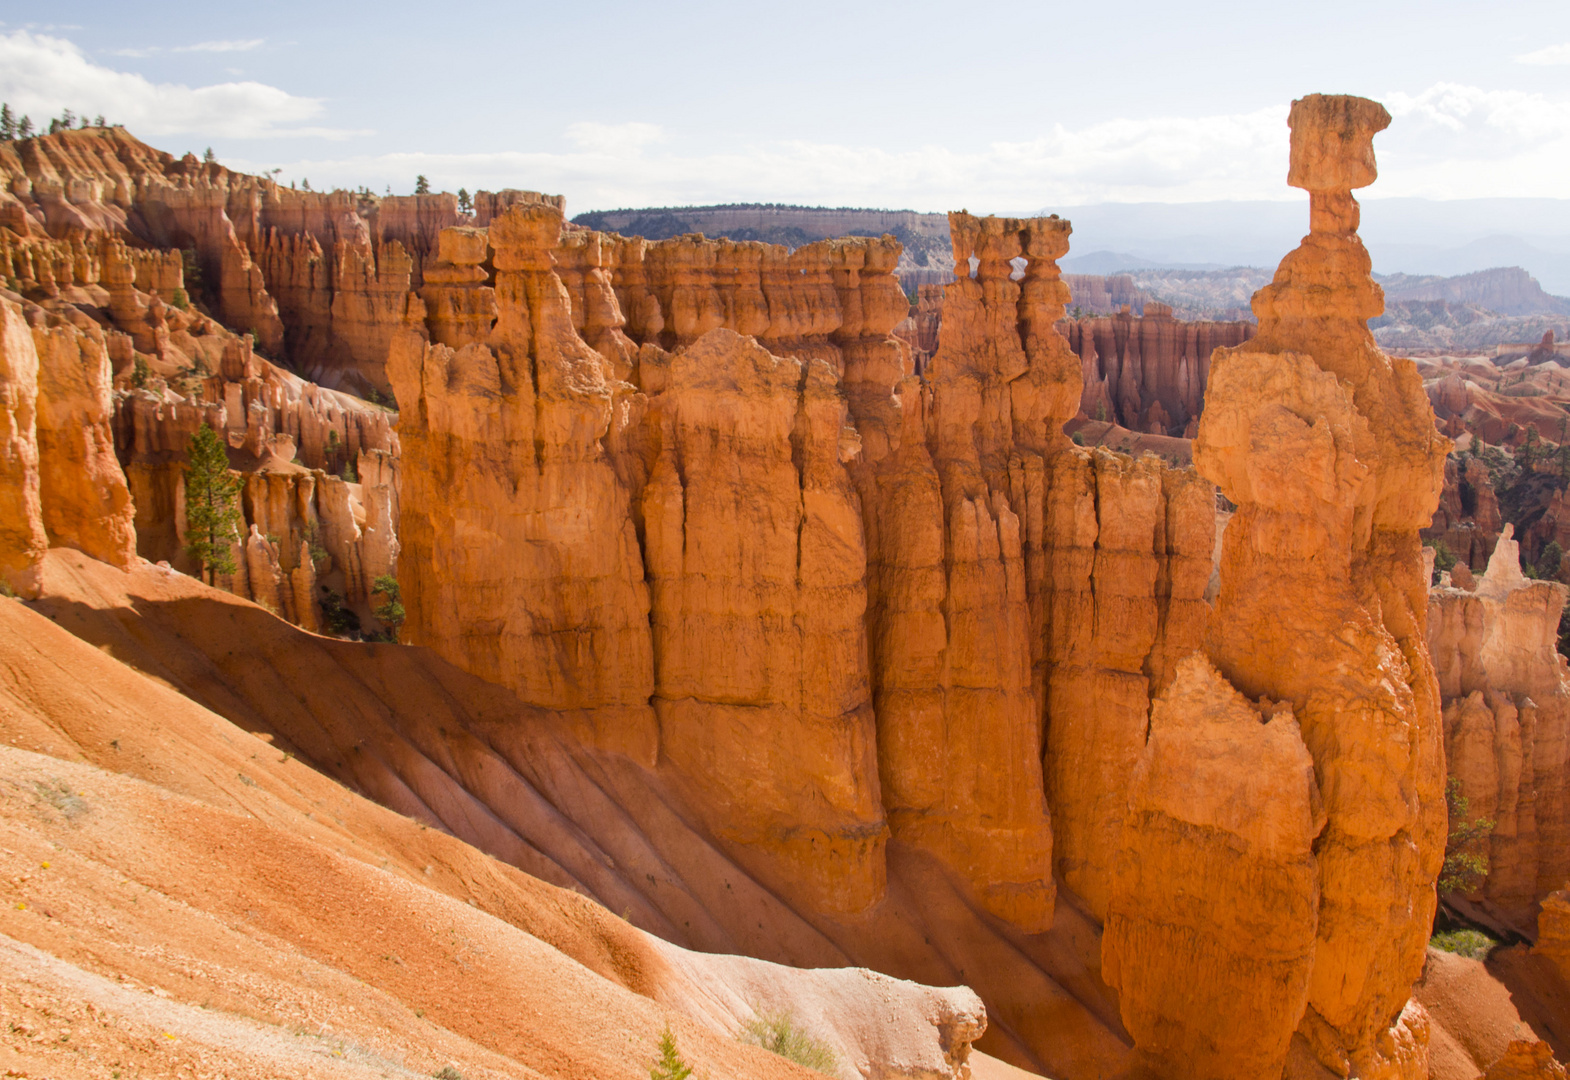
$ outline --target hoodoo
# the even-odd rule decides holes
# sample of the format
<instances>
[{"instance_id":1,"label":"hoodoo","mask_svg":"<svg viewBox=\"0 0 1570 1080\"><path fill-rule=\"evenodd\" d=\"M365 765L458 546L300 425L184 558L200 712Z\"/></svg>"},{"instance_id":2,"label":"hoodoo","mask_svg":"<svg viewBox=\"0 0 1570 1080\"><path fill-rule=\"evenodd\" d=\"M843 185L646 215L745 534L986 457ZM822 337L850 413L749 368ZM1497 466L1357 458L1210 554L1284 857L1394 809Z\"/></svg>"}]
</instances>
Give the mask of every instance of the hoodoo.
<instances>
[{"instance_id":1,"label":"hoodoo","mask_svg":"<svg viewBox=\"0 0 1570 1080\"><path fill-rule=\"evenodd\" d=\"M1439 434L1413 362L1383 355L1366 326L1383 304L1357 231L1358 205L1350 192L1375 180L1372 136L1390 123L1382 106L1360 98L1312 95L1293 104L1290 184L1310 191L1310 233L1253 300L1260 333L1244 346L1216 351L1195 450L1196 464L1239 508L1224 534L1217 605L1204 648L1215 667L1194 666L1158 709L1139 767L1151 824L1181 829L1184 845L1167 849L1180 871L1164 881L1136 816L1129 817L1103 952L1130 1034L1158 1073L1169 1076L1255 1076L1280 1070L1292 1042L1338 1076L1426 1075L1426 1024L1407 1000L1423 965L1445 835L1439 690L1425 637L1426 575L1417 533L1437 507L1448 441ZM1215 768L1218 753L1233 759L1224 772L1245 774L1265 761L1280 769L1275 828L1233 819L1226 804L1158 797L1174 775L1192 777L1191 790L1206 790L1197 770ZM1252 1002L1253 1022L1244 1026L1230 1009L1185 1009L1182 987L1228 983L1227 999ZM1208 880L1242 885L1201 898L1181 886L1196 864L1215 868ZM1265 937L1231 931L1258 919L1275 926ZM1309 776L1295 747L1298 734L1315 767ZM1251 709L1265 729L1241 723ZM1170 966L1171 976L1156 983L1151 972Z\"/></svg>"}]
</instances>

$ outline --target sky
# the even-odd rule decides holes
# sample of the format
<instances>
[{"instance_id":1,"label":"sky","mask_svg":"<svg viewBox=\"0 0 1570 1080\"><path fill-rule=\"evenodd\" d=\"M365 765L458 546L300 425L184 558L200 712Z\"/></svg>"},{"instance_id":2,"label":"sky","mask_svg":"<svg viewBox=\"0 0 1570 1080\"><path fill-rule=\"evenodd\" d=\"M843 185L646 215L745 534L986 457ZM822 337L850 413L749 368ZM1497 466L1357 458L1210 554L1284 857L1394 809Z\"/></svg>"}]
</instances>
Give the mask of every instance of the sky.
<instances>
[{"instance_id":1,"label":"sky","mask_svg":"<svg viewBox=\"0 0 1570 1080\"><path fill-rule=\"evenodd\" d=\"M1375 142L1381 177L1366 197L1570 197L1570 2L1245 4L1195 0L1188 3L828 2L526 2L197 4L146 0L0 0L0 99L37 121L68 109L122 123L147 142L178 154L210 147L227 166L289 180L408 193L421 173L438 189L520 187L567 195L568 211L746 201L1007 213L1094 203L1285 199L1288 104L1308 91L1356 93L1383 101L1395 121Z\"/></svg>"}]
</instances>

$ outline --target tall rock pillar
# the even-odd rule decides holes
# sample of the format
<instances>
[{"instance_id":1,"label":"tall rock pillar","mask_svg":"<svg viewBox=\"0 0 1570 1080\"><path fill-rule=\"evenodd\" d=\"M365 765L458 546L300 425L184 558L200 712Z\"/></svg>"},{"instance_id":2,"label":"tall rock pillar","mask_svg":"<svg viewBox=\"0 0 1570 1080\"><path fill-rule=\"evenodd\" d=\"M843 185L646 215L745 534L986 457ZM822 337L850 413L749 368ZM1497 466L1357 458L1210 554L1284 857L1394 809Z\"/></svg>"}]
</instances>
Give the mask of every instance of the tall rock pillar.
<instances>
[{"instance_id":1,"label":"tall rock pillar","mask_svg":"<svg viewBox=\"0 0 1570 1080\"><path fill-rule=\"evenodd\" d=\"M551 265L563 218L554 205L514 205L490 224L497 316L488 344L430 345L412 329L395 337L387 371L400 405L404 487L400 501L401 576L408 609L405 635L474 673L511 688L527 703L567 713L591 739L653 763L656 739L652 708L653 660L643 559L628 500L601 441L611 423L614 382L606 361L574 332L567 292Z\"/></svg>"},{"instance_id":2,"label":"tall rock pillar","mask_svg":"<svg viewBox=\"0 0 1570 1080\"><path fill-rule=\"evenodd\" d=\"M1283 828L1266 840L1196 804L1159 804L1186 824L1187 843L1210 835L1194 858L1252 861L1258 872L1238 875L1238 895L1205 898L1213 913L1197 911L1182 889L1133 860L1120 861L1102 955L1111 972L1169 967L1173 987L1228 979L1238 1009L1176 1013L1123 978L1121 1012L1136 1043L1168 1077L1262 1076L1285 1061L1289 1039L1340 1077L1426 1076L1426 1026L1408 994L1422 970L1446 828L1439 689L1424 633L1426 581L1418 534L1438 503L1445 451L1414 364L1381 353L1366 324L1382 310L1351 191L1375 180L1372 136L1390 123L1384 108L1363 98L1312 95L1293 104L1289 183L1310 192L1311 232L1252 301L1260 334L1242 347L1216 350L1195 449L1196 464L1239 508L1224 536L1217 610L1205 645L1216 670L1242 697L1206 690L1208 725L1252 702L1262 722L1289 710L1314 766L1309 804L1322 803L1324 827L1313 836ZM1178 734L1194 728L1197 691L1178 682L1157 715L1140 767L1153 776L1174 768L1198 781L1220 750L1180 754ZM1235 932L1221 955L1198 945L1219 920L1242 925L1273 909L1286 924L1253 943ZM1278 755L1283 785L1260 814L1303 796L1289 744ZM1202 1048L1269 1047L1269 1061L1239 1054L1234 1067L1204 1066ZM1124 827L1124 850L1138 849L1148 817L1134 805ZM1258 760L1240 731L1227 740L1241 770ZM1187 920L1200 932L1162 937L1157 928ZM1304 857L1318 866L1312 885L1301 882ZM1291 724L1273 737L1290 744ZM1317 885L1317 904L1301 903Z\"/></svg>"}]
</instances>

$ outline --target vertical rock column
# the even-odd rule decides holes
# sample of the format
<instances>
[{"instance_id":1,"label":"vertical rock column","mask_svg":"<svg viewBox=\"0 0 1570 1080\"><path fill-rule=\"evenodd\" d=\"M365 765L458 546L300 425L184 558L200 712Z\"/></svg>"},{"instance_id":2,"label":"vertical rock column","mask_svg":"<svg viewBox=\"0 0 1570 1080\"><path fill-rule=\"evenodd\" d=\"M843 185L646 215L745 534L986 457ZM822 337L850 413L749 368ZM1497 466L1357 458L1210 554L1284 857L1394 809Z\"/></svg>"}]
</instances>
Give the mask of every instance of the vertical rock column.
<instances>
[{"instance_id":1,"label":"vertical rock column","mask_svg":"<svg viewBox=\"0 0 1570 1080\"><path fill-rule=\"evenodd\" d=\"M1383 107L1363 99L1314 95L1293 104L1290 183L1311 192L1311 233L1253 300L1261 331L1248 344L1215 352L1195 449L1197 466L1240 508L1225 532L1217 609L1206 647L1222 678L1265 710L1290 707L1312 761L1327 824L1314 841L1318 905L1284 904L1264 863L1235 896L1207 897L1203 925L1251 921L1253 912L1282 910L1286 919L1266 938L1234 943L1250 962L1222 967L1192 938L1157 944L1141 928L1162 920L1164 908L1192 906L1177 874L1168 883L1119 873L1102 954L1108 971L1129 971L1132 965L1169 966L1179 973L1172 985L1227 979L1237 1008L1167 1017L1162 1004L1124 977L1120 1005L1126 1026L1165 1076L1264 1076L1266 1067L1199 1069L1200 1048L1285 1047L1291 1024L1306 1051L1338 1076L1426 1076L1426 1024L1406 1002L1423 965L1445 832L1439 691L1423 630L1427 581L1417 533L1437 506L1445 451L1414 364L1380 353L1366 325L1383 304L1356 228L1358 211L1350 190L1374 182L1372 136L1390 122ZM1283 995L1307 970L1307 1008L1271 1010L1267 1021L1249 1001L1261 994ZM1139 848L1141 821L1132 815L1124 827L1124 850ZM1199 787L1203 758L1183 766ZM1141 765L1162 753L1154 734ZM1259 962L1267 959L1284 966L1278 978ZM1270 852L1245 848L1240 857L1258 860ZM1219 835L1204 850L1234 841Z\"/></svg>"},{"instance_id":2,"label":"vertical rock column","mask_svg":"<svg viewBox=\"0 0 1570 1080\"><path fill-rule=\"evenodd\" d=\"M671 357L665 390L650 400L649 424L658 430L658 455L643 494L647 562L652 591L660 759L696 788L694 801L717 836L740 846L739 857L774 887L813 910L857 913L883 897L885 825L877 780L874 722L865 659L866 562L857 497L841 461L847 410L833 371L824 362L774 356L754 340L717 328Z\"/></svg>"},{"instance_id":3,"label":"vertical rock column","mask_svg":"<svg viewBox=\"0 0 1570 1080\"><path fill-rule=\"evenodd\" d=\"M92 557L125 569L136 559L135 511L126 478L115 452L112 428L112 371L101 333L64 326L53 329L36 328L32 332L40 363L37 423L44 522L52 545L74 547Z\"/></svg>"},{"instance_id":4,"label":"vertical rock column","mask_svg":"<svg viewBox=\"0 0 1570 1080\"><path fill-rule=\"evenodd\" d=\"M47 546L41 506L38 445L36 435L37 384L39 362L33 339L19 308L8 302L0 302L0 582L25 596L34 595L40 584L38 574Z\"/></svg>"},{"instance_id":5,"label":"vertical rock column","mask_svg":"<svg viewBox=\"0 0 1570 1080\"><path fill-rule=\"evenodd\" d=\"M424 268L424 283L419 292L426 307L426 324L432 340L455 349L487 340L496 316L495 290L486 285L487 274L482 265L489 253L486 231L463 226L441 229L438 239L438 259Z\"/></svg>"},{"instance_id":6,"label":"vertical rock column","mask_svg":"<svg viewBox=\"0 0 1570 1080\"><path fill-rule=\"evenodd\" d=\"M563 226L559 208L534 203L511 207L490 224L498 317L488 344L429 345L413 330L395 337L387 372L399 402L404 490L400 498L401 579L408 613L404 635L472 672L513 689L527 703L561 711L577 722L587 737L653 763L656 737L652 711L653 662L642 554L624 491L600 443L611 421L612 387L604 360L573 332L568 295L552 269L552 252Z\"/></svg>"},{"instance_id":7,"label":"vertical rock column","mask_svg":"<svg viewBox=\"0 0 1570 1080\"><path fill-rule=\"evenodd\" d=\"M909 379L901 384L898 441L871 463L863 487L873 565L872 652L884 797L894 838L932 852L968 880L991 911L1031 931L1049 927L1053 913L1052 840L1040 774L1041 710L1032 686L1032 626L1025 557L1031 495L1014 478L1033 474L1039 506L1043 450L1064 440L1060 429L1078 397L1077 363L1067 350L1028 352L1020 312L1039 302L1047 329L1067 297L1010 281L1010 261L1028 248L1049 281L1052 257L1066 249L1067 223L1052 219L1022 221L955 214L950 217L957 266L978 254L981 270L948 286L938 351L929 368L930 391ZM847 374L863 378L859 366L847 355ZM1059 406L1043 388L1063 386ZM862 409L871 412L869 395L861 388Z\"/></svg>"}]
</instances>

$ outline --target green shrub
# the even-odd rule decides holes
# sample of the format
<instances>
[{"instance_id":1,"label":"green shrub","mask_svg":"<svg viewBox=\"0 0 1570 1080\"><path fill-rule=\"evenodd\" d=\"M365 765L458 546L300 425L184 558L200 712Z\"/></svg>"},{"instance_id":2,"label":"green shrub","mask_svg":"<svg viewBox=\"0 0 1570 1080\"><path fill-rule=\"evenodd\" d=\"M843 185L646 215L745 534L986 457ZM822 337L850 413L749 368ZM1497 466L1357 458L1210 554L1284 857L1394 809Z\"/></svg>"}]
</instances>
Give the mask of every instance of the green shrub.
<instances>
[{"instance_id":1,"label":"green shrub","mask_svg":"<svg viewBox=\"0 0 1570 1080\"><path fill-rule=\"evenodd\" d=\"M451 1064L444 1066L436 1072L432 1074L435 1080L464 1080L463 1074Z\"/></svg>"},{"instance_id":2,"label":"green shrub","mask_svg":"<svg viewBox=\"0 0 1570 1080\"><path fill-rule=\"evenodd\" d=\"M742 1042L760 1047L810 1069L831 1075L837 1067L837 1057L828 1045L814 1038L799 1026L791 1012L759 1013L738 1037Z\"/></svg>"},{"instance_id":3,"label":"green shrub","mask_svg":"<svg viewBox=\"0 0 1570 1080\"><path fill-rule=\"evenodd\" d=\"M1480 960L1486 959L1489 953L1499 942L1479 931L1472 929L1460 929L1437 933L1430 939L1430 945L1435 948L1458 955Z\"/></svg>"},{"instance_id":4,"label":"green shrub","mask_svg":"<svg viewBox=\"0 0 1570 1080\"><path fill-rule=\"evenodd\" d=\"M1536 566L1539 576L1544 579L1557 579L1563 556L1563 549L1557 541L1550 541L1544 548L1539 557Z\"/></svg>"},{"instance_id":5,"label":"green shrub","mask_svg":"<svg viewBox=\"0 0 1570 1080\"><path fill-rule=\"evenodd\" d=\"M659 1045L659 1056L649 1070L650 1080L686 1080L693 1072L692 1067L686 1064L679 1054L673 1032L668 1025L661 1034Z\"/></svg>"},{"instance_id":6,"label":"green shrub","mask_svg":"<svg viewBox=\"0 0 1570 1080\"><path fill-rule=\"evenodd\" d=\"M1463 795L1461 781L1453 777L1447 781L1445 794L1449 813L1450 829L1438 887L1441 892L1471 892L1481 886L1489 870L1489 859L1483 852L1496 822L1481 818L1470 820L1469 800Z\"/></svg>"},{"instance_id":7,"label":"green shrub","mask_svg":"<svg viewBox=\"0 0 1570 1080\"><path fill-rule=\"evenodd\" d=\"M184 288L176 288L173 292L171 300L171 305L182 311L189 311L190 307L190 303L188 294Z\"/></svg>"},{"instance_id":8,"label":"green shrub","mask_svg":"<svg viewBox=\"0 0 1570 1080\"><path fill-rule=\"evenodd\" d=\"M384 602L373 609L374 616L386 626L389 632L388 640L396 642L399 630L405 619L405 609L401 601L401 591L397 580L391 575L380 575L374 579L374 593L384 596Z\"/></svg>"}]
</instances>

